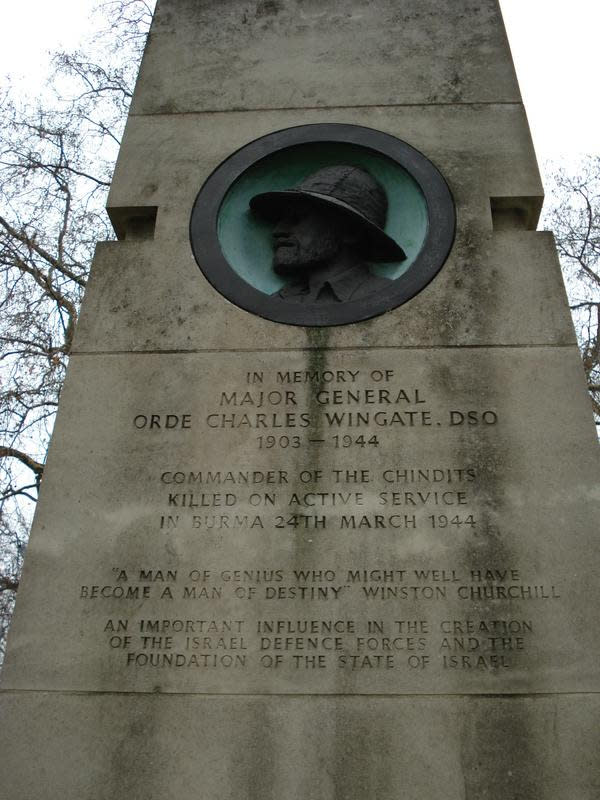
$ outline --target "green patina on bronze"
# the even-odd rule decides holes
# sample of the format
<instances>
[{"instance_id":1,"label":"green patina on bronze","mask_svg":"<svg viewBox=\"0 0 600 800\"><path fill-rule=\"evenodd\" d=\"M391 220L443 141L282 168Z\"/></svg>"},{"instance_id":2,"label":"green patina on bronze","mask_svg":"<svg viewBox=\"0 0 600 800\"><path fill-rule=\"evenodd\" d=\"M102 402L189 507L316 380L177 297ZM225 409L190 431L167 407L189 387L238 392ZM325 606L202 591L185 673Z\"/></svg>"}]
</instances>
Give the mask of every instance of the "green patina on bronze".
<instances>
[{"instance_id":1,"label":"green patina on bronze","mask_svg":"<svg viewBox=\"0 0 600 800\"><path fill-rule=\"evenodd\" d=\"M405 251L407 259L399 263L372 265L372 273L395 279L409 269L423 246L428 231L428 216L426 200L418 185L409 173L392 160L368 148L346 143L311 143L287 148L264 158L245 171L229 189L220 207L218 218L218 238L224 256L236 273L253 287L270 295L283 285L283 280L272 271L273 250L271 237L272 225L261 220L249 210L250 198L261 192L292 188L308 175L323 167L344 164L359 166L366 170L383 186L388 198L388 216L385 230Z\"/></svg>"}]
</instances>

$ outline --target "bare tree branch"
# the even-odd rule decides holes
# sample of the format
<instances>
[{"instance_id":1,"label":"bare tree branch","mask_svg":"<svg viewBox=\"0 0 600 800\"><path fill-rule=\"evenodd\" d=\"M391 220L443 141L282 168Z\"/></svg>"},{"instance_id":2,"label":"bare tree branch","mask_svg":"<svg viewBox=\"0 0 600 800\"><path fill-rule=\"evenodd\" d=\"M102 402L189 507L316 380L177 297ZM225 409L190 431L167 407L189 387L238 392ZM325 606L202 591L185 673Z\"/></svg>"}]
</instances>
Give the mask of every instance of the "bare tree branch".
<instances>
[{"instance_id":1,"label":"bare tree branch","mask_svg":"<svg viewBox=\"0 0 600 800\"><path fill-rule=\"evenodd\" d=\"M11 591L16 592L20 583L17 579L6 576L0 576L0 592L7 591Z\"/></svg>"},{"instance_id":2,"label":"bare tree branch","mask_svg":"<svg viewBox=\"0 0 600 800\"><path fill-rule=\"evenodd\" d=\"M563 169L554 169L550 187L550 202L544 214L543 224L553 229L569 295L571 309L582 356L592 407L598 425L600 422L600 157L589 157L582 160L579 169L568 173Z\"/></svg>"},{"instance_id":3,"label":"bare tree branch","mask_svg":"<svg viewBox=\"0 0 600 800\"><path fill-rule=\"evenodd\" d=\"M21 451L11 447L6 447L0 446L0 458L6 458L8 457L18 459L23 464L35 473L38 478L41 478L44 469L44 465L32 458L32 457Z\"/></svg>"}]
</instances>

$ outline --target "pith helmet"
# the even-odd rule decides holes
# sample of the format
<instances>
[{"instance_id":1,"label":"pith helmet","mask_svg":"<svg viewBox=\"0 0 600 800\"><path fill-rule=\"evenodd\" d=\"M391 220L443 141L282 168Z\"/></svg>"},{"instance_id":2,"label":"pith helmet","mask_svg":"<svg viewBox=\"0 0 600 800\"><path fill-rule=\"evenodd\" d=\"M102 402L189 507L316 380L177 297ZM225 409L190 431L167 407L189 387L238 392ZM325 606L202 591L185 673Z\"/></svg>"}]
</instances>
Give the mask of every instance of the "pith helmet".
<instances>
[{"instance_id":1,"label":"pith helmet","mask_svg":"<svg viewBox=\"0 0 600 800\"><path fill-rule=\"evenodd\" d=\"M368 248L365 257L373 261L397 262L405 259L406 255L402 248L384 231L388 206L386 194L382 186L365 170L355 166L338 165L323 168L306 177L294 188L287 190L267 192L256 195L250 200L250 208L266 220L276 222L284 215L293 202L301 198L341 212L359 225L368 242Z\"/></svg>"}]
</instances>

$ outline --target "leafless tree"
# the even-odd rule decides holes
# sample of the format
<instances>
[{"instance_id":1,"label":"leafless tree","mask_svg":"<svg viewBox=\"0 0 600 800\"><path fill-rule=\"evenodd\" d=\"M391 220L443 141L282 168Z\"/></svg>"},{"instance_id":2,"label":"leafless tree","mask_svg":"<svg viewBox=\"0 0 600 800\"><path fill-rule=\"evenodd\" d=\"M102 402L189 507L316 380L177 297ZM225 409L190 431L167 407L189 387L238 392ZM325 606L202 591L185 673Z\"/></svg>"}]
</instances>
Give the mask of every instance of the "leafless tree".
<instances>
[{"instance_id":1,"label":"leafless tree","mask_svg":"<svg viewBox=\"0 0 600 800\"><path fill-rule=\"evenodd\" d=\"M26 545L28 529L43 474L45 454L54 419L80 305L96 241L113 237L103 207L154 4L143 0L111 0L98 5L98 31L84 51L56 54L50 82L36 101L21 98L10 86L0 99L0 581L0 664L2 658L4 637L18 585L23 552Z\"/></svg>"},{"instance_id":2,"label":"leafless tree","mask_svg":"<svg viewBox=\"0 0 600 800\"><path fill-rule=\"evenodd\" d=\"M600 192L600 156L591 156L581 160L577 168L550 168L549 201L543 220L544 227L549 227L554 231L560 259L565 277L569 299L580 347L596 424L600 426Z\"/></svg>"}]
</instances>

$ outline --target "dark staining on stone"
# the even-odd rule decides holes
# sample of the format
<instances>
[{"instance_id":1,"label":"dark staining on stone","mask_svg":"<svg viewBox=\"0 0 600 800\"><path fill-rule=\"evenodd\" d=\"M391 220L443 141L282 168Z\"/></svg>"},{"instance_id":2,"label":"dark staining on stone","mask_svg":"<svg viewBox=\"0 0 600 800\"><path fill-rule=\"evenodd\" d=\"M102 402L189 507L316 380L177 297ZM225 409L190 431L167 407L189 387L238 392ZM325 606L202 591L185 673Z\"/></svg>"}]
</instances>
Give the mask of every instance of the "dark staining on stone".
<instances>
[{"instance_id":1,"label":"dark staining on stone","mask_svg":"<svg viewBox=\"0 0 600 800\"><path fill-rule=\"evenodd\" d=\"M446 102L460 102L462 99L462 81L459 73L455 69L446 82L446 90L445 94L446 98Z\"/></svg>"},{"instance_id":2,"label":"dark staining on stone","mask_svg":"<svg viewBox=\"0 0 600 800\"><path fill-rule=\"evenodd\" d=\"M539 752L535 744L541 732L534 724L535 700L517 695L501 698L495 698L492 704L485 698L462 698L466 707L461 716L463 721L460 737L461 761L465 793L465 800L477 800L488 795L490 787L494 787L494 797L523 798L530 800L540 800L548 796L544 787L545 770L539 762ZM502 738L502 758L498 757L498 735Z\"/></svg>"},{"instance_id":3,"label":"dark staining on stone","mask_svg":"<svg viewBox=\"0 0 600 800\"><path fill-rule=\"evenodd\" d=\"M277 15L283 8L283 3L279 0L262 0L257 3L256 12L256 17L261 18L259 17L273 16Z\"/></svg>"},{"instance_id":4,"label":"dark staining on stone","mask_svg":"<svg viewBox=\"0 0 600 800\"><path fill-rule=\"evenodd\" d=\"M332 797L336 800L348 800L348 798L386 798L394 796L393 784L394 770L394 762L397 757L396 746L392 737L385 733L390 730L387 724L373 724L373 718L362 710L337 699L329 713L333 723L333 746L332 761L336 766L332 775L334 783ZM380 707L377 717L378 721L387 716L387 711ZM348 764L356 765L354 769L348 770Z\"/></svg>"},{"instance_id":5,"label":"dark staining on stone","mask_svg":"<svg viewBox=\"0 0 600 800\"><path fill-rule=\"evenodd\" d=\"M462 379L450 366L442 363L436 365L432 365L432 369L430 375L434 382L433 385L443 392L444 395L450 396L457 391L461 383Z\"/></svg>"},{"instance_id":6,"label":"dark staining on stone","mask_svg":"<svg viewBox=\"0 0 600 800\"><path fill-rule=\"evenodd\" d=\"M473 512L477 519L477 525L464 540L460 550L459 561L468 575L474 570L517 568L518 557L507 544L507 532L497 524L505 505L506 484L511 481L510 468L506 461L506 444L503 439L507 434L506 426L499 427L504 420L500 416L500 423L488 426L462 425L450 429L456 438L454 453L455 463L464 465L475 470L478 479L472 485L474 504ZM496 367L497 359L496 354L479 352L471 354L467 363L430 363L426 383L436 387L446 406L451 409L469 403L480 412L495 407L495 398L501 396L503 377ZM503 613L510 614L509 601L483 600L474 604L481 617L497 618ZM466 400L467 396L478 400Z\"/></svg>"},{"instance_id":7,"label":"dark staining on stone","mask_svg":"<svg viewBox=\"0 0 600 800\"><path fill-rule=\"evenodd\" d=\"M501 520L505 518L506 488L511 480L511 469L505 455L507 448L505 438L508 432L505 425L501 430L495 425L487 429L480 427L470 429L464 425L457 429L458 440L455 452L457 463L466 464L477 472L477 481L473 484L474 500L474 512L477 518L477 526L464 541L460 549L459 562L470 577L472 571L484 571L488 569L507 570L518 568L520 563L519 554L509 544L511 536L519 532L506 530ZM495 353L479 356L471 366L470 371L462 371L463 378L469 382L471 396L480 398L479 403L493 405L493 398L500 396L503 377L496 369ZM484 618L499 618L519 615L513 602L507 599L480 599L473 602L473 612ZM479 585L484 586L488 583L483 579ZM513 446L519 448L519 443L514 441Z\"/></svg>"},{"instance_id":8,"label":"dark staining on stone","mask_svg":"<svg viewBox=\"0 0 600 800\"><path fill-rule=\"evenodd\" d=\"M321 381L316 385L310 385L308 389L308 411L311 421L310 427L306 429L306 440L303 447L292 451L297 460L294 471L297 477L302 470L309 469L313 471L320 469L322 448L325 442L314 441L323 439L323 408L316 400L317 393L324 385ZM327 369L327 347L330 337L330 328L322 328L306 327L305 331L307 339L306 362L306 371L321 374ZM302 569L311 569L313 548L310 540L314 537L314 530L297 531L293 539L294 562ZM301 482L298 477L296 486L290 487L290 493L301 494L311 488ZM297 513L302 517L302 512L300 508ZM319 491L319 487L315 485L314 490Z\"/></svg>"},{"instance_id":9,"label":"dark staining on stone","mask_svg":"<svg viewBox=\"0 0 600 800\"><path fill-rule=\"evenodd\" d=\"M496 315L496 299L499 295L501 276L498 271L490 268L490 234L472 225L468 219L462 222L453 250L452 271L454 280L452 286L453 290L446 320L452 317L451 309L460 313L455 330L445 332L453 335L453 343L461 344L473 341L494 344L493 337ZM458 337L470 332L468 340L464 341ZM471 322L468 330L464 328L467 319Z\"/></svg>"},{"instance_id":10,"label":"dark staining on stone","mask_svg":"<svg viewBox=\"0 0 600 800\"><path fill-rule=\"evenodd\" d=\"M118 702L130 705L129 714L123 715L127 721L120 734L117 730L113 731L111 755L111 768L106 771L106 777L111 783L111 790L106 796L116 797L135 796L152 796L156 789L157 777L166 767L159 755L159 750L154 745L157 741L156 733L158 729L159 717L163 716L164 708L159 706L159 698L148 696L134 708L131 698ZM136 765L136 769L131 768L132 763Z\"/></svg>"},{"instance_id":11,"label":"dark staining on stone","mask_svg":"<svg viewBox=\"0 0 600 800\"><path fill-rule=\"evenodd\" d=\"M307 371L322 375L327 367L327 354L326 350L330 336L330 328L306 328L306 334L308 342L307 359ZM309 398L309 413L312 421L311 436L317 438L322 438L323 408L316 400L319 391L324 387L320 381L318 386L311 387ZM317 446L314 456L314 464L318 462L321 447Z\"/></svg>"},{"instance_id":12,"label":"dark staining on stone","mask_svg":"<svg viewBox=\"0 0 600 800\"><path fill-rule=\"evenodd\" d=\"M158 184L153 182L145 184L144 185L141 192L143 196L154 195L158 190Z\"/></svg>"},{"instance_id":13,"label":"dark staining on stone","mask_svg":"<svg viewBox=\"0 0 600 800\"><path fill-rule=\"evenodd\" d=\"M234 742L230 747L235 754L236 766L229 772L233 784L231 796L252 800L265 800L273 797L273 787L277 785L276 770L285 768L284 762L278 758L278 746L282 745L283 733L276 724L271 713L272 704L267 698L252 702L250 707L245 710L243 721L237 719L238 727L244 731L244 742Z\"/></svg>"}]
</instances>

